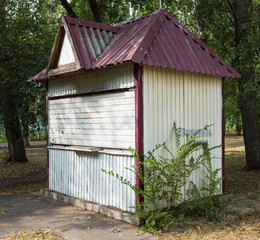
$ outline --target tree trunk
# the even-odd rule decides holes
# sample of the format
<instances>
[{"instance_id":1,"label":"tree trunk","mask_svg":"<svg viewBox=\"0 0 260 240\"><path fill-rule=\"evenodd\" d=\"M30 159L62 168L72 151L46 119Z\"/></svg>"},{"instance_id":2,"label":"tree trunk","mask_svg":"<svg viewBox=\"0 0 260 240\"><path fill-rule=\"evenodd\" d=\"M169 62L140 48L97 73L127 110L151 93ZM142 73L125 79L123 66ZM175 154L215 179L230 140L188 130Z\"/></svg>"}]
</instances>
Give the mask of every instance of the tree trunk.
<instances>
[{"instance_id":1,"label":"tree trunk","mask_svg":"<svg viewBox=\"0 0 260 240\"><path fill-rule=\"evenodd\" d=\"M93 15L94 21L102 23L100 22L102 22L100 12L100 10L96 0L88 0L91 10Z\"/></svg>"},{"instance_id":2,"label":"tree trunk","mask_svg":"<svg viewBox=\"0 0 260 240\"><path fill-rule=\"evenodd\" d=\"M243 77L238 80L239 93L239 103L242 115L243 135L244 137L247 167L249 170L253 169L260 168L260 132L258 106L258 100L257 91L258 85L255 74L255 69L248 64L255 55L253 48L247 44L247 39L250 33L249 28L251 27L249 11L250 4L253 2L249 0L238 0L234 1L228 0L229 6L233 12L235 25L235 38L236 48L240 50L240 54L237 54L234 60L235 62L239 63L240 68L238 69ZM244 46L245 50L241 52L241 46Z\"/></svg>"},{"instance_id":3,"label":"tree trunk","mask_svg":"<svg viewBox=\"0 0 260 240\"><path fill-rule=\"evenodd\" d=\"M2 111L4 118L4 124L6 132L7 142L8 140L9 157L8 161L19 162L28 162L25 151L25 148L22 135L19 121L16 109L16 106L14 98L9 90L11 89L9 85L8 87L4 89L7 91L1 91L2 93Z\"/></svg>"},{"instance_id":4,"label":"tree trunk","mask_svg":"<svg viewBox=\"0 0 260 240\"><path fill-rule=\"evenodd\" d=\"M26 120L23 124L24 131L24 135L25 145L29 146L30 144L31 146L30 139L30 134L29 125L27 121Z\"/></svg>"},{"instance_id":5,"label":"tree trunk","mask_svg":"<svg viewBox=\"0 0 260 240\"><path fill-rule=\"evenodd\" d=\"M22 162L29 162L26 156L24 144L19 121L17 113L17 110L14 91L15 92L10 79L6 78L5 73L5 56L4 51L0 55L1 59L0 60L0 97L1 95L0 101L0 105L4 119L4 124L6 132L7 142L8 140L9 156L9 161ZM0 40L6 39L3 37L4 33L3 28L8 24L5 21L5 6L6 0L0 0ZM3 42L0 41L1 51Z\"/></svg>"},{"instance_id":6,"label":"tree trunk","mask_svg":"<svg viewBox=\"0 0 260 240\"><path fill-rule=\"evenodd\" d=\"M244 105L242 109L243 129L243 133L245 145L246 155L246 160L248 170L260 168L260 131L258 123L258 110L257 105L250 104L250 102L245 102Z\"/></svg>"}]
</instances>

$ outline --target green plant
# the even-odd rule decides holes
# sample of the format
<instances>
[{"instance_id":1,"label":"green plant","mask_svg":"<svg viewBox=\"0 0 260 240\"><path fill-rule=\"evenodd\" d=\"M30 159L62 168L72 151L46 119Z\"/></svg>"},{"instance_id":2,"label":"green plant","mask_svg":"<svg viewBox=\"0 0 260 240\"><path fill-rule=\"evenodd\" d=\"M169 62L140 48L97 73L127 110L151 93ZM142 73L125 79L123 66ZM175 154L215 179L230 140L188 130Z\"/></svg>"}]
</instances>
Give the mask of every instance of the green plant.
<instances>
[{"instance_id":1,"label":"green plant","mask_svg":"<svg viewBox=\"0 0 260 240\"><path fill-rule=\"evenodd\" d=\"M202 179L203 186L200 190L192 181L190 182L191 186L190 199L185 204L183 209L188 215L197 216L201 216L206 217L212 219L217 219L219 216L217 209L221 208L220 201L220 189L222 177L218 177L218 174L221 169L213 169L212 164L212 158L209 150L213 148L206 147L206 149L204 152L204 161L202 161L202 165L204 166L205 170L204 172L206 180Z\"/></svg>"},{"instance_id":2,"label":"green plant","mask_svg":"<svg viewBox=\"0 0 260 240\"><path fill-rule=\"evenodd\" d=\"M3 142L7 142L5 131L0 131L0 143Z\"/></svg>"},{"instance_id":3,"label":"green plant","mask_svg":"<svg viewBox=\"0 0 260 240\"><path fill-rule=\"evenodd\" d=\"M140 156L132 149L130 149L137 160L138 158L138 166L133 166L128 170L133 172L138 176L144 187L145 188L140 188L121 176L113 172L102 169L102 171L120 180L124 184L125 184L132 188L136 195L137 199L136 213L135 216L143 219L144 225L142 227L151 232L163 229L167 229L169 225L176 223L180 218L169 213L171 208L176 209L179 204L184 201L185 192L183 192L184 186L186 186L191 173L203 165L209 170L207 177L213 180L216 176L215 172L207 162L211 161L210 152L217 147L210 148L207 142L201 141L199 140L201 132L209 128L209 125L203 128L190 135L186 135L185 143L181 145L180 133L174 122L173 127L173 132L175 137L176 147L176 154L173 154L172 152L167 146L166 142L156 145L152 151L149 151L147 156ZM209 192L209 196L216 191L215 181L210 181L205 186L203 190ZM157 151L160 149L167 153L163 156L156 157Z\"/></svg>"}]
</instances>

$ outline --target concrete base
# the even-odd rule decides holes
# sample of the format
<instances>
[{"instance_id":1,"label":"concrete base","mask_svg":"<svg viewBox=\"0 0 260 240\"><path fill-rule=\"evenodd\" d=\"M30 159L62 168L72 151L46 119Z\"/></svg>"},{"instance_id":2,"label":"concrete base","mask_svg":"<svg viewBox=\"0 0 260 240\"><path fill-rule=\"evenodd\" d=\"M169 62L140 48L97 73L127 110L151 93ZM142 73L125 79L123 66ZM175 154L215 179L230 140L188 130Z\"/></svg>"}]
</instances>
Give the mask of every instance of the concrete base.
<instances>
[{"instance_id":1,"label":"concrete base","mask_svg":"<svg viewBox=\"0 0 260 240\"><path fill-rule=\"evenodd\" d=\"M117 208L99 204L98 203L90 202L85 200L72 197L58 192L52 191L48 189L41 189L40 192L41 195L73 205L81 208L87 210L96 212L115 219L123 221L136 226L139 226L140 224L139 218L135 217L133 217L134 214L130 212L121 210Z\"/></svg>"}]
</instances>

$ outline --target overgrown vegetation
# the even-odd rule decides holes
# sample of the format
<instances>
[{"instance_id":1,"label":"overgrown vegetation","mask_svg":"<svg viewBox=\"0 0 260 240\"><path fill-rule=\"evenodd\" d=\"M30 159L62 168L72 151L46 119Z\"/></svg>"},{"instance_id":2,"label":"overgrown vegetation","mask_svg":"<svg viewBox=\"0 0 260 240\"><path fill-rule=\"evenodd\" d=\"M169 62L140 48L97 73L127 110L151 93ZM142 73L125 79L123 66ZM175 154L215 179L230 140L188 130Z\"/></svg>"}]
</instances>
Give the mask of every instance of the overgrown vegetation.
<instances>
[{"instance_id":1,"label":"overgrown vegetation","mask_svg":"<svg viewBox=\"0 0 260 240\"><path fill-rule=\"evenodd\" d=\"M225 239L233 240L242 239L255 240L259 239L260 226L259 215L260 217L260 212L256 211L254 214L242 216L243 217L234 219L232 218L228 220L224 219L218 222L210 222L206 224L197 224L193 226L185 227L167 234L165 234L161 237L156 239L165 240L191 240L189 239L196 240L227 240Z\"/></svg>"},{"instance_id":2,"label":"overgrown vegetation","mask_svg":"<svg viewBox=\"0 0 260 240\"><path fill-rule=\"evenodd\" d=\"M143 228L151 232L163 229L165 230L171 225L184 221L186 216L202 216L212 218L217 218L217 209L220 207L219 198L215 195L219 193L220 185L222 179L217 176L220 169L213 169L212 166L213 157L210 155L211 151L219 146L213 147L209 147L208 143L200 140L200 134L203 130L207 130L209 126L199 130L191 135L186 135L186 140L183 145L181 142L179 130L174 122L173 131L175 136L176 148L176 155L167 147L166 142L156 145L154 149L149 152L147 156L140 156L131 149L134 156L138 161L138 167L134 166L128 170L137 174L144 187L138 187L127 179L113 172L102 169L102 171L116 178L133 189L137 197L136 216L144 221ZM189 178L192 172L200 168L205 176L201 190ZM165 155L157 157L157 152L159 149L164 151Z\"/></svg>"}]
</instances>

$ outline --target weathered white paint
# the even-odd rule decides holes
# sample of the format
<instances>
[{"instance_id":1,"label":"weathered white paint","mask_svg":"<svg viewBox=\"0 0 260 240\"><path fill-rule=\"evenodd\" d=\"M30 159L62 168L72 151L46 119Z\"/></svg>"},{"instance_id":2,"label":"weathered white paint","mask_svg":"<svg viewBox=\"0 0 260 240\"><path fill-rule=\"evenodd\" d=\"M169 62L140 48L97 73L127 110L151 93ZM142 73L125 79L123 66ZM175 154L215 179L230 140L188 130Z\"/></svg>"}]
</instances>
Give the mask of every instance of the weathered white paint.
<instances>
[{"instance_id":1,"label":"weathered white paint","mask_svg":"<svg viewBox=\"0 0 260 240\"><path fill-rule=\"evenodd\" d=\"M135 206L135 195L131 188L123 184L120 184L120 181L102 172L101 169L112 170L127 179L131 181L132 184L135 184L136 178L135 174L125 169L125 167L130 168L135 164L135 159L129 156L112 155L100 153L92 153L77 151L54 149L49 149L49 187L50 189L67 195L110 206L116 207L121 209L134 212L134 208L128 208L131 206Z\"/></svg>"},{"instance_id":2,"label":"weathered white paint","mask_svg":"<svg viewBox=\"0 0 260 240\"><path fill-rule=\"evenodd\" d=\"M72 63L76 61L75 58L72 48L70 43L66 31L65 33L64 38L61 49L58 62L58 67L64 65Z\"/></svg>"},{"instance_id":3,"label":"weathered white paint","mask_svg":"<svg viewBox=\"0 0 260 240\"><path fill-rule=\"evenodd\" d=\"M221 145L222 127L222 106L221 83L221 78L212 76L185 72L159 68L144 66L143 83L144 113L144 150L145 154L157 144L166 141L170 149L175 153L175 139L172 134L172 128L174 120L179 128L184 128L186 131L203 128L206 124L215 124L210 128L212 135L201 138L208 141L211 146ZM204 178L204 169L202 168L192 174L191 179L199 188L203 185L201 180ZM212 152L212 156L219 157L212 162L214 169L222 167L221 159L222 155L222 149L218 148ZM219 171L219 177L221 177L221 171ZM160 154L166 154L161 151ZM184 136L181 140L184 141Z\"/></svg>"},{"instance_id":4,"label":"weathered white paint","mask_svg":"<svg viewBox=\"0 0 260 240\"><path fill-rule=\"evenodd\" d=\"M108 148L127 149L130 147L135 147L135 95L134 91L126 91L124 92L111 93L92 95L94 96L85 96L63 99L54 99L49 101L49 140L51 144L59 144L83 146L87 146Z\"/></svg>"},{"instance_id":5,"label":"weathered white paint","mask_svg":"<svg viewBox=\"0 0 260 240\"><path fill-rule=\"evenodd\" d=\"M48 93L49 97L66 95L67 94L75 94L87 92L92 91L102 90L115 89L130 88L134 86L133 77L133 64L124 65L117 67L96 71L89 71L89 72L72 76L66 76L62 78L55 79L48 82Z\"/></svg>"}]
</instances>

